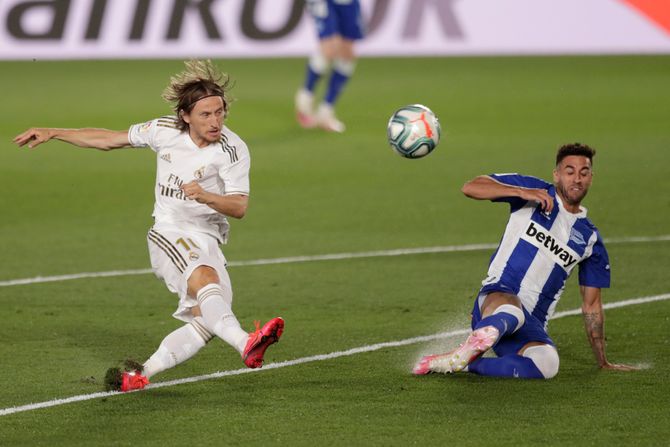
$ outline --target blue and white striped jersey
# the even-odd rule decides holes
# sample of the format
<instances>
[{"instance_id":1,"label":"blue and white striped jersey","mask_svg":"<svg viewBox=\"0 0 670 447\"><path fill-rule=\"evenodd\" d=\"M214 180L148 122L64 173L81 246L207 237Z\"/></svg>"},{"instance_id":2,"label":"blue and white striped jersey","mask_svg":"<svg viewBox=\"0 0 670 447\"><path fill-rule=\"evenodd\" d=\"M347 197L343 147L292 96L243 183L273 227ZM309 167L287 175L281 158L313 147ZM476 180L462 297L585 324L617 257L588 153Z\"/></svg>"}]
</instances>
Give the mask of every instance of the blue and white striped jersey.
<instances>
[{"instance_id":1,"label":"blue and white striped jersey","mask_svg":"<svg viewBox=\"0 0 670 447\"><path fill-rule=\"evenodd\" d=\"M586 216L587 210L580 206L580 213L574 214L566 211L553 185L537 178L515 174L492 174L491 178L500 183L527 188L544 189L555 199L556 204L550 214L545 214L537 202L529 202L517 197L503 197L493 201L510 203L510 217L499 246L491 258L487 277L482 283L481 293L500 291L517 295L525 308L545 325L553 313L569 276L575 266L579 265L579 285L603 288L610 286L610 269L608 255L601 237L597 229Z\"/></svg>"}]
</instances>

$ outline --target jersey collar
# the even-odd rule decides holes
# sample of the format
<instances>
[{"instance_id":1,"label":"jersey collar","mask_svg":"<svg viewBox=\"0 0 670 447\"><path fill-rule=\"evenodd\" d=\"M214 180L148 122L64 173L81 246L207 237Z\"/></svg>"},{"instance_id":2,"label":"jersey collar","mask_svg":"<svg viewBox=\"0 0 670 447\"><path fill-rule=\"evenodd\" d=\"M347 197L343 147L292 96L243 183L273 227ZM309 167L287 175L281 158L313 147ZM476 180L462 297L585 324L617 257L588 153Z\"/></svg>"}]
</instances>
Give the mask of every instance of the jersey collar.
<instances>
[{"instance_id":1,"label":"jersey collar","mask_svg":"<svg viewBox=\"0 0 670 447\"><path fill-rule=\"evenodd\" d=\"M560 209L564 211L566 213L575 217L576 218L586 218L587 214L587 209L581 205L579 206L579 210L581 210L577 213L573 213L569 211L566 209L560 196L556 191L555 194L556 201Z\"/></svg>"}]
</instances>

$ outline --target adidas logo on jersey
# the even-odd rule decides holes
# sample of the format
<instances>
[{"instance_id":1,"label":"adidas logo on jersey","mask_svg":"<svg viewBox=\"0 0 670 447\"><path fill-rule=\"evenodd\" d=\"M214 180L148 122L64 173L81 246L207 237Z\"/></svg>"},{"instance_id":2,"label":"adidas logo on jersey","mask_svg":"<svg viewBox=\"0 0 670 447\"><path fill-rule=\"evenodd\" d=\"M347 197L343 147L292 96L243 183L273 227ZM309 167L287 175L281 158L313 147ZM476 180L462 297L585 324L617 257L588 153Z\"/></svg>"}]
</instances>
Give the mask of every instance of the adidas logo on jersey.
<instances>
[{"instance_id":1,"label":"adidas logo on jersey","mask_svg":"<svg viewBox=\"0 0 670 447\"><path fill-rule=\"evenodd\" d=\"M531 221L523 234L522 238L536 247L551 258L555 263L559 264L566 270L572 267L579 260L579 256L572 250L566 246L561 244L551 232L538 225Z\"/></svg>"},{"instance_id":2,"label":"adidas logo on jersey","mask_svg":"<svg viewBox=\"0 0 670 447\"><path fill-rule=\"evenodd\" d=\"M161 154L160 158L165 161L169 163L171 163L171 157L170 153L166 153L162 155Z\"/></svg>"}]
</instances>

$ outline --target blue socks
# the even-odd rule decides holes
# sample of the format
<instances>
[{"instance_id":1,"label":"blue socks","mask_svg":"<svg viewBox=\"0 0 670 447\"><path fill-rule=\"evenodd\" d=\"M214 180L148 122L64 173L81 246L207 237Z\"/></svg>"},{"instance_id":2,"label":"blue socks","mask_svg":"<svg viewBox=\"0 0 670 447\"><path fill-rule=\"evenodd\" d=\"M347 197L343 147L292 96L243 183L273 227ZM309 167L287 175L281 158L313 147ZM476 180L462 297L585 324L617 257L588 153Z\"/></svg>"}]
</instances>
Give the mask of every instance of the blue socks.
<instances>
[{"instance_id":1,"label":"blue socks","mask_svg":"<svg viewBox=\"0 0 670 447\"><path fill-rule=\"evenodd\" d=\"M473 329L477 329L488 326L492 326L499 330L499 338L513 333L524 324L525 318L523 311L519 308L510 304L505 304L498 307L493 314L480 320Z\"/></svg>"},{"instance_id":2,"label":"blue socks","mask_svg":"<svg viewBox=\"0 0 670 447\"><path fill-rule=\"evenodd\" d=\"M314 92L317 82L322 77L322 73L315 72L312 67L309 63L307 66L307 72L304 87L307 91Z\"/></svg>"},{"instance_id":3,"label":"blue socks","mask_svg":"<svg viewBox=\"0 0 670 447\"><path fill-rule=\"evenodd\" d=\"M535 378L542 378L544 377L531 359L517 354L513 354L497 358L480 358L472 362L468 367L468 371L480 375L496 377ZM498 307L493 314L481 320L476 324L474 329L477 329L488 326L492 326L499 330L499 338L513 333L525 323L525 317L523 311L519 308L510 304L505 304Z\"/></svg>"},{"instance_id":4,"label":"blue socks","mask_svg":"<svg viewBox=\"0 0 670 447\"><path fill-rule=\"evenodd\" d=\"M543 375L530 358L524 357L517 354L513 354L498 358L479 358L468 365L469 372L485 376L499 377L543 379Z\"/></svg>"},{"instance_id":5,"label":"blue socks","mask_svg":"<svg viewBox=\"0 0 670 447\"><path fill-rule=\"evenodd\" d=\"M340 94L342 89L349 79L349 76L342 73L336 69L334 69L331 74L329 82L327 91L325 96L324 101L329 104L334 104Z\"/></svg>"},{"instance_id":6,"label":"blue socks","mask_svg":"<svg viewBox=\"0 0 670 447\"><path fill-rule=\"evenodd\" d=\"M332 106L336 101L353 73L355 69L355 62L341 59L335 59L332 64L332 68L324 100L324 102ZM310 59L307 65L307 69L304 86L304 89L313 93L319 80L329 67L328 61L320 54L315 54Z\"/></svg>"},{"instance_id":7,"label":"blue socks","mask_svg":"<svg viewBox=\"0 0 670 447\"><path fill-rule=\"evenodd\" d=\"M304 89L312 93L313 93L319 80L329 67L329 62L319 51L310 57L307 66L306 79L305 77Z\"/></svg>"}]
</instances>

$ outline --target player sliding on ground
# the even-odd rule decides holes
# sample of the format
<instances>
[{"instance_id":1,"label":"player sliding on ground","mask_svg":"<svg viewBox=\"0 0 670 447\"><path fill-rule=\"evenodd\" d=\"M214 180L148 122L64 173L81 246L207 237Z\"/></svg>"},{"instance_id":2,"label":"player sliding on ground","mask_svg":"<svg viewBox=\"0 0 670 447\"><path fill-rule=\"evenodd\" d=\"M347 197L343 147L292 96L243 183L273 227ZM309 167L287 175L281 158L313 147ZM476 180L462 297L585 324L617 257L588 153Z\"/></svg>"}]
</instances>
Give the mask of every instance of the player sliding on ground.
<instances>
[{"instance_id":1,"label":"player sliding on ground","mask_svg":"<svg viewBox=\"0 0 670 447\"><path fill-rule=\"evenodd\" d=\"M152 268L157 277L163 279L168 289L179 296L178 309L172 316L187 323L166 336L155 353L142 366L128 361L125 370L110 368L105 379L107 389L126 391L143 388L151 377L192 357L216 335L239 352L246 367L261 368L267 347L278 341L283 332L284 320L274 317L261 328L257 322L255 332L247 333L241 327L231 308L233 295L225 258L218 245L227 241L229 225L226 217L243 218L248 206L250 156L246 144L223 123L229 110L228 76L220 73L209 61L191 61L186 63L186 70L173 78L163 94L164 99L174 105L175 114L131 126L129 130L32 128L13 139L18 145L32 148L51 139L58 139L78 146L109 150L131 146L136 148L151 147L157 154L157 172L155 189L154 224L147 235Z\"/></svg>"},{"instance_id":2,"label":"player sliding on ground","mask_svg":"<svg viewBox=\"0 0 670 447\"><path fill-rule=\"evenodd\" d=\"M592 165L595 149L577 143L563 146L558 150L553 177L553 185L537 178L512 174L501 174L477 177L464 185L462 192L472 199L509 203L511 214L501 242L491 259L488 274L475 300L471 323L473 331L462 345L449 353L424 356L413 370L414 374L469 372L486 376L528 378L552 378L559 372L559 357L554 343L546 331L548 321L553 314L567 279L574 267L579 266L579 281L586 332L599 368L632 371L632 366L611 364L605 355L604 318L600 290L610 286L610 269L608 255L599 232L586 216L587 210L580 205L592 182ZM498 357L481 357L491 348Z\"/></svg>"}]
</instances>

